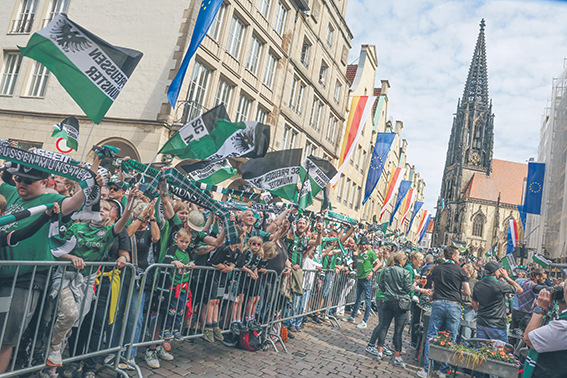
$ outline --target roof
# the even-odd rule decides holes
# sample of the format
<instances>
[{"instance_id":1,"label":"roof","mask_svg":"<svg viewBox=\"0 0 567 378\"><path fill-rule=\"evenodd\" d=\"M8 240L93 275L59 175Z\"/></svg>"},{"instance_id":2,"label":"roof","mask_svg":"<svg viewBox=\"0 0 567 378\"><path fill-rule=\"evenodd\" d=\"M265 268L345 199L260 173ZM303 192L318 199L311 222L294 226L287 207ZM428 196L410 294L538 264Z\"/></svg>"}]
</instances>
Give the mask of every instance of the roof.
<instances>
[{"instance_id":1,"label":"roof","mask_svg":"<svg viewBox=\"0 0 567 378\"><path fill-rule=\"evenodd\" d=\"M374 88L374 91L373 96L377 96L373 105L372 110L372 114L371 112L373 119L376 111L376 110L379 98L381 92L381 88Z\"/></svg>"},{"instance_id":2,"label":"roof","mask_svg":"<svg viewBox=\"0 0 567 378\"><path fill-rule=\"evenodd\" d=\"M499 195L501 203L520 205L522 202L522 196L524 180L527 176L528 168L527 164L513 162L495 159L492 159L492 171L490 177L482 173L475 173L472 177L464 197L467 197L497 202Z\"/></svg>"},{"instance_id":3,"label":"roof","mask_svg":"<svg viewBox=\"0 0 567 378\"><path fill-rule=\"evenodd\" d=\"M356 64L350 64L352 65L347 65L346 77L350 84L352 84L356 75L357 69L358 69L358 65Z\"/></svg>"}]
</instances>

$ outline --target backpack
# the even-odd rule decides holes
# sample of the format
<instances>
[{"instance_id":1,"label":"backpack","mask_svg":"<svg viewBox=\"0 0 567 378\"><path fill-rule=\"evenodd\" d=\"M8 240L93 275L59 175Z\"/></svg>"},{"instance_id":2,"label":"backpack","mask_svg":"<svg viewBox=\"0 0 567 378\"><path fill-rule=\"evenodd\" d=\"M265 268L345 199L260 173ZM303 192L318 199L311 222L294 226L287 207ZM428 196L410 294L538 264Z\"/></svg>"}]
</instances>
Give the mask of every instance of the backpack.
<instances>
[{"instance_id":1,"label":"backpack","mask_svg":"<svg viewBox=\"0 0 567 378\"><path fill-rule=\"evenodd\" d=\"M259 333L255 331L250 330L245 332L243 331L240 332L240 348L246 350L251 351L255 351L261 349L262 345L261 344Z\"/></svg>"}]
</instances>

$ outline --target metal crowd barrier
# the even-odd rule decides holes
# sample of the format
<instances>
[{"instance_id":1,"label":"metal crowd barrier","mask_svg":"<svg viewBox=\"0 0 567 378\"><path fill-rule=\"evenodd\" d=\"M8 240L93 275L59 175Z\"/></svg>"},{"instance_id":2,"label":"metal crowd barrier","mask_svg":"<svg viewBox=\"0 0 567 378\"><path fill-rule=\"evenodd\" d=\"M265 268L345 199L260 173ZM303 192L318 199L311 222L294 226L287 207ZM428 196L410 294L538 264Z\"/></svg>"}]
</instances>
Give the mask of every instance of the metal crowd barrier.
<instances>
[{"instance_id":1,"label":"metal crowd barrier","mask_svg":"<svg viewBox=\"0 0 567 378\"><path fill-rule=\"evenodd\" d=\"M278 275L275 271L268 271L254 280L245 272L235 268L230 274L211 267L199 267L181 270L172 265L154 264L142 271L129 264L119 271L114 263L86 263L84 293L91 291L93 297L85 295L76 304L80 320L63 347L63 366L82 360L84 365L100 369L99 356L114 355L114 362L100 363L125 377L129 375L118 366L122 362L132 365L139 377L143 377L140 367L127 361L136 356L137 347L154 347L167 341L178 332L177 339L186 340L204 337L207 323L217 322L226 346L235 346L239 341L239 335L231 331L231 321L240 320L240 325L253 315L256 320L248 325L258 331L264 346L271 345L278 352L277 342L287 351L277 329L280 322L296 322L305 316L316 313L329 317L334 326L340 327L339 322L329 311L344 312L344 306L354 304L356 297L356 277L332 270L318 271L303 271L302 296L291 292L291 276ZM0 272L5 275L6 270L13 269L15 278L0 281L0 326L0 344L4 345L8 324L7 315L14 304L14 296L27 294L23 304L25 313L32 313L33 317L28 326L20 320L16 344L13 348L13 358L1 378L37 372L45 368L48 350L58 315L58 305L63 285L55 290L52 281L59 275L77 276L76 270L67 262L3 261ZM43 288L33 283L35 278L41 278L46 282Z\"/></svg>"}]
</instances>

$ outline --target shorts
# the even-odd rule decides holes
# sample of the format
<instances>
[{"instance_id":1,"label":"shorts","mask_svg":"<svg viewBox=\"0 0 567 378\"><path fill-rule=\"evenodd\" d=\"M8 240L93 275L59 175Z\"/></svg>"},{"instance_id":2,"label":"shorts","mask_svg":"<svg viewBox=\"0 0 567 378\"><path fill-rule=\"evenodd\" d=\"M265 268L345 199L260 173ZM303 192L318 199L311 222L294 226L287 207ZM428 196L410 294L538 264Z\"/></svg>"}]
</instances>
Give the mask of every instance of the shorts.
<instances>
[{"instance_id":1,"label":"shorts","mask_svg":"<svg viewBox=\"0 0 567 378\"><path fill-rule=\"evenodd\" d=\"M254 280L246 273L241 273L241 277L239 283L239 288L238 293L243 294L247 297L254 297L260 295L260 288L261 278Z\"/></svg>"},{"instance_id":2,"label":"shorts","mask_svg":"<svg viewBox=\"0 0 567 378\"><path fill-rule=\"evenodd\" d=\"M322 289L322 295L323 297L327 297L329 295L331 288L334 276L334 272L326 272L323 280Z\"/></svg>"},{"instance_id":3,"label":"shorts","mask_svg":"<svg viewBox=\"0 0 567 378\"><path fill-rule=\"evenodd\" d=\"M219 296L219 289L221 281L221 274L223 273L218 270L204 270L199 278L198 275L194 275L194 279L191 285L191 290L194 294L193 299L194 303L208 303L212 299L220 299L222 295Z\"/></svg>"},{"instance_id":4,"label":"shorts","mask_svg":"<svg viewBox=\"0 0 567 378\"><path fill-rule=\"evenodd\" d=\"M32 318L37 306L39 298L41 294L40 290L31 290L31 297L29 307L26 312L29 289L25 289L16 287L12 295L12 286L0 287L0 299L8 301L11 295L7 319L6 318L6 313L0 313L0 327L4 327L4 323L6 323L5 328L4 340L0 340L1 347L4 348L17 346L21 339L20 328L23 321L24 325L22 331L25 332Z\"/></svg>"}]
</instances>

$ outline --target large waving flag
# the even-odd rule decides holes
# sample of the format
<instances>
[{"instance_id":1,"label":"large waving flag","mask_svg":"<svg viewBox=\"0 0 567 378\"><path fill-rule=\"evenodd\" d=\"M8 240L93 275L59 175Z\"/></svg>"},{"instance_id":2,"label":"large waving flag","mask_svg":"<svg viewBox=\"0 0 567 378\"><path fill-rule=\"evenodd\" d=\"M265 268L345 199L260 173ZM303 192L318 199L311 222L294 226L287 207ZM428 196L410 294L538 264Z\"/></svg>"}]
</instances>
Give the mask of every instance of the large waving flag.
<instances>
[{"instance_id":1,"label":"large waving flag","mask_svg":"<svg viewBox=\"0 0 567 378\"><path fill-rule=\"evenodd\" d=\"M407 236L411 230L413 222L417 214L421 208L423 206L424 202L420 202L419 201L415 202L412 214L406 235Z\"/></svg>"},{"instance_id":2,"label":"large waving flag","mask_svg":"<svg viewBox=\"0 0 567 378\"><path fill-rule=\"evenodd\" d=\"M528 170L527 183L524 200L523 211L526 213L537 214L541 214L541 207L543 191L543 187L545 174L545 163L529 162L528 165Z\"/></svg>"},{"instance_id":3,"label":"large waving flag","mask_svg":"<svg viewBox=\"0 0 567 378\"><path fill-rule=\"evenodd\" d=\"M320 158L314 156L310 156L305 158L301 164L300 173L300 177L302 181L302 188L299 195L299 204L300 208L304 209L308 206L313 203L313 198L329 183L331 178L334 177L337 171L333 165L326 159Z\"/></svg>"},{"instance_id":4,"label":"large waving flag","mask_svg":"<svg viewBox=\"0 0 567 378\"><path fill-rule=\"evenodd\" d=\"M424 230L426 230L425 226L428 216L428 212L427 210L423 210L421 214L421 219L417 229L415 237L415 241L419 242L420 238L421 240L421 235Z\"/></svg>"},{"instance_id":5,"label":"large waving flag","mask_svg":"<svg viewBox=\"0 0 567 378\"><path fill-rule=\"evenodd\" d=\"M396 134L394 133L378 133L370 164L366 182L363 204L367 201L380 179L387 157Z\"/></svg>"},{"instance_id":6,"label":"large waving flag","mask_svg":"<svg viewBox=\"0 0 567 378\"><path fill-rule=\"evenodd\" d=\"M518 246L519 240L519 226L518 221L511 219L510 218L509 225L509 226L507 234L507 243L506 254L508 254L512 253L515 247Z\"/></svg>"},{"instance_id":7,"label":"large waving flag","mask_svg":"<svg viewBox=\"0 0 567 378\"><path fill-rule=\"evenodd\" d=\"M389 223L391 225L395 215L401 204L403 200L406 196L411 186L412 182L412 181L407 180L403 180L400 184L399 188L398 195Z\"/></svg>"},{"instance_id":8,"label":"large waving flag","mask_svg":"<svg viewBox=\"0 0 567 378\"><path fill-rule=\"evenodd\" d=\"M215 185L228 179L234 176L239 171L233 167L226 158L222 160L210 161L204 160L181 166L181 167L193 180L207 184Z\"/></svg>"},{"instance_id":9,"label":"large waving flag","mask_svg":"<svg viewBox=\"0 0 567 378\"><path fill-rule=\"evenodd\" d=\"M179 94L189 63L208 31L212 23L222 4L223 0L202 0L200 9L193 31L191 42L179 69L168 89L167 98L174 109L179 95Z\"/></svg>"},{"instance_id":10,"label":"large waving flag","mask_svg":"<svg viewBox=\"0 0 567 378\"><path fill-rule=\"evenodd\" d=\"M376 98L376 96L354 96L352 101L342 146L339 159L339 166L337 174L331 179L331 183L334 187L338 181L350 158L354 152L359 138L361 134Z\"/></svg>"},{"instance_id":11,"label":"large waving flag","mask_svg":"<svg viewBox=\"0 0 567 378\"><path fill-rule=\"evenodd\" d=\"M410 189L407 194L404 201L403 202L401 212L402 212L402 216L398 224L398 228L401 229L401 227L403 227L404 222L406 218L409 213L413 199L415 193L413 189Z\"/></svg>"},{"instance_id":12,"label":"large waving flag","mask_svg":"<svg viewBox=\"0 0 567 378\"><path fill-rule=\"evenodd\" d=\"M425 235L428 229L428 227L430 223L431 218L431 214L428 214L421 232L419 235L418 243L420 243Z\"/></svg>"},{"instance_id":13,"label":"large waving flag","mask_svg":"<svg viewBox=\"0 0 567 378\"><path fill-rule=\"evenodd\" d=\"M90 119L95 123L99 124L123 88L142 57L143 53L131 49L113 46L72 21L64 14L57 14L45 28L33 34L25 48L19 47L22 55L33 59L42 64L57 77L58 81Z\"/></svg>"},{"instance_id":14,"label":"large waving flag","mask_svg":"<svg viewBox=\"0 0 567 378\"><path fill-rule=\"evenodd\" d=\"M250 159L240 168L242 174L242 178L248 182L254 187L260 190L267 191L274 195L296 203L297 191L297 184L299 181L299 176L302 152L302 149L292 149L290 150L276 151L266 154L264 158Z\"/></svg>"},{"instance_id":15,"label":"large waving flag","mask_svg":"<svg viewBox=\"0 0 567 378\"><path fill-rule=\"evenodd\" d=\"M398 189L401 183L406 170L405 168L393 168L390 178L386 194L382 208L379 215L379 220L381 220L388 207L393 200L394 196Z\"/></svg>"}]
</instances>

